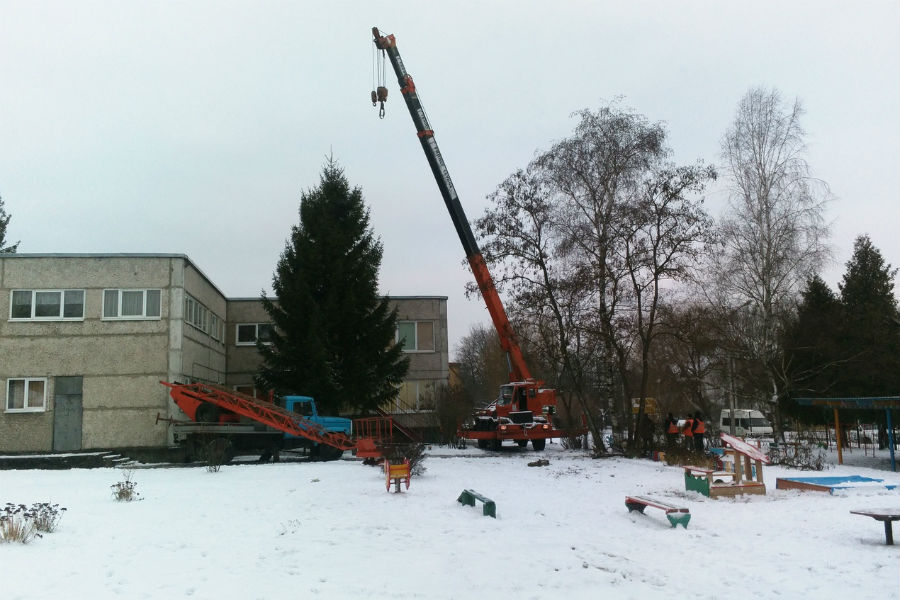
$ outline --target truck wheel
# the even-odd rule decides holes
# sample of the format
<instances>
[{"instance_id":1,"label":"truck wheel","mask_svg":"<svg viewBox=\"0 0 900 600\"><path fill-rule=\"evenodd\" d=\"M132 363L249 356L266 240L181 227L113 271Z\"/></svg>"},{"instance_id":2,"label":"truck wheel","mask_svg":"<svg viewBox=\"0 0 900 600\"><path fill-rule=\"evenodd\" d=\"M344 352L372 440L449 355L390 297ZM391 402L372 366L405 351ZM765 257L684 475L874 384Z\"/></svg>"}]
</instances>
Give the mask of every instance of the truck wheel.
<instances>
[{"instance_id":1,"label":"truck wheel","mask_svg":"<svg viewBox=\"0 0 900 600\"><path fill-rule=\"evenodd\" d=\"M205 402L197 407L195 414L195 420L198 422L213 423L218 421L220 410L218 406Z\"/></svg>"},{"instance_id":2,"label":"truck wheel","mask_svg":"<svg viewBox=\"0 0 900 600\"><path fill-rule=\"evenodd\" d=\"M477 445L479 449L487 449L489 444L489 441L484 439L478 439L477 441Z\"/></svg>"},{"instance_id":3,"label":"truck wheel","mask_svg":"<svg viewBox=\"0 0 900 600\"><path fill-rule=\"evenodd\" d=\"M490 441L490 449L494 451L500 451L502 447L502 440L500 439L495 439Z\"/></svg>"},{"instance_id":4,"label":"truck wheel","mask_svg":"<svg viewBox=\"0 0 900 600\"><path fill-rule=\"evenodd\" d=\"M525 448L526 447L528 442L527 439L523 439L519 440L515 440L516 444L521 448Z\"/></svg>"},{"instance_id":5,"label":"truck wheel","mask_svg":"<svg viewBox=\"0 0 900 600\"><path fill-rule=\"evenodd\" d=\"M319 444L319 455L318 460L325 461L331 461L340 459L343 454L343 450L333 447Z\"/></svg>"},{"instance_id":6,"label":"truck wheel","mask_svg":"<svg viewBox=\"0 0 900 600\"><path fill-rule=\"evenodd\" d=\"M545 449L546 439L533 439L532 441L533 451L542 451Z\"/></svg>"}]
</instances>

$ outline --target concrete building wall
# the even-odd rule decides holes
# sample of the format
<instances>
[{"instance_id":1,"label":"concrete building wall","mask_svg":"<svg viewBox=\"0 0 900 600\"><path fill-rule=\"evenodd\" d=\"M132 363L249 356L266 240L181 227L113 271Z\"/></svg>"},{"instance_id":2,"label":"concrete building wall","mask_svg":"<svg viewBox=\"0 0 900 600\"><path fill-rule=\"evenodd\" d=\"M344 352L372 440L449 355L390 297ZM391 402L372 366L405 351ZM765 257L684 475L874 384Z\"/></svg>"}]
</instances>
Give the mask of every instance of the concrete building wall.
<instances>
[{"instance_id":1,"label":"concrete building wall","mask_svg":"<svg viewBox=\"0 0 900 600\"><path fill-rule=\"evenodd\" d=\"M182 337L181 378L219 384L226 383L227 363L225 339L227 328L227 303L225 297L189 262L184 269L184 288L182 292L191 298L199 307L199 319L196 313L193 318L183 318L178 322L173 321L173 327L182 326ZM182 301L182 313L186 303Z\"/></svg>"},{"instance_id":2,"label":"concrete building wall","mask_svg":"<svg viewBox=\"0 0 900 600\"><path fill-rule=\"evenodd\" d=\"M248 324L270 323L270 319L258 298L228 299L228 327L226 333L226 340L228 367L228 378L227 383L229 387L253 385L253 378L259 367L261 358L255 345L237 345L237 329L239 325Z\"/></svg>"},{"instance_id":3,"label":"concrete building wall","mask_svg":"<svg viewBox=\"0 0 900 600\"><path fill-rule=\"evenodd\" d=\"M83 379L81 399L81 445L83 449L166 444L165 428L152 428L157 412L167 413L166 391L157 383L168 373L169 309L171 270L180 268L181 260L170 257L64 256L14 255L0 258L0 317L0 378L5 409L0 415L0 451L44 451L53 449L56 386L58 377L79 377ZM83 318L74 320L12 320L10 306L12 290L84 290ZM159 316L137 319L103 317L104 290L160 290ZM46 378L44 411L23 413L7 410L9 378Z\"/></svg>"}]
</instances>

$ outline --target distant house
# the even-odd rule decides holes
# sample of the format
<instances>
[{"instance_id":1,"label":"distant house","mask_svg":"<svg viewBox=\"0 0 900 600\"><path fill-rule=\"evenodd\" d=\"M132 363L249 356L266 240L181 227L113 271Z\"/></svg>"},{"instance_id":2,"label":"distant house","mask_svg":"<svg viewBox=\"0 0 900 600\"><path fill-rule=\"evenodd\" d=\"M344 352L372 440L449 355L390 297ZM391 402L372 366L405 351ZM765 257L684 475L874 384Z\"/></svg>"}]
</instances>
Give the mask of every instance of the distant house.
<instances>
[{"instance_id":1,"label":"distant house","mask_svg":"<svg viewBox=\"0 0 900 600\"><path fill-rule=\"evenodd\" d=\"M253 395L253 376L260 362L255 342L268 336L270 324L258 298L227 298L185 254L1 254L0 263L0 323L0 376L4 405L0 417L0 452L64 451L136 447L166 447L172 443L170 429L157 423L157 417L185 418L158 381L198 381L221 384ZM449 380L446 298L437 296L389 297L399 311L398 335L403 338L412 363L394 406L384 407L407 425L428 427L434 406L435 389Z\"/></svg>"}]
</instances>

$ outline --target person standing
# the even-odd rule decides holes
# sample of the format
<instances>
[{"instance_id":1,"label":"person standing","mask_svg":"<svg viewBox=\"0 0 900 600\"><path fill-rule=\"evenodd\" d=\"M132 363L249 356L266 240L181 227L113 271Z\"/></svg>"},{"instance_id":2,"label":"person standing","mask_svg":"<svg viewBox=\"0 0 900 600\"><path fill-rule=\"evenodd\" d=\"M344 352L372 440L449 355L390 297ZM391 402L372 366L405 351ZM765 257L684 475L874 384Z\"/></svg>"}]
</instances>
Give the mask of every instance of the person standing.
<instances>
[{"instance_id":1,"label":"person standing","mask_svg":"<svg viewBox=\"0 0 900 600\"><path fill-rule=\"evenodd\" d=\"M693 435L693 419L689 413L685 418L684 423L682 430L682 433L684 437L684 443L687 450L690 451L694 450Z\"/></svg>"},{"instance_id":2,"label":"person standing","mask_svg":"<svg viewBox=\"0 0 900 600\"><path fill-rule=\"evenodd\" d=\"M702 414L698 411L694 416L692 426L692 432L695 449L699 454L705 451L705 424L702 418Z\"/></svg>"},{"instance_id":3,"label":"person standing","mask_svg":"<svg viewBox=\"0 0 900 600\"><path fill-rule=\"evenodd\" d=\"M679 433L677 422L672 413L669 411L665 424L664 423L667 449L671 449L675 447L678 431Z\"/></svg>"},{"instance_id":4,"label":"person standing","mask_svg":"<svg viewBox=\"0 0 900 600\"><path fill-rule=\"evenodd\" d=\"M653 439L654 429L654 424L651 418L645 413L644 413L641 420L641 424L640 428L644 451L652 453L654 449Z\"/></svg>"}]
</instances>

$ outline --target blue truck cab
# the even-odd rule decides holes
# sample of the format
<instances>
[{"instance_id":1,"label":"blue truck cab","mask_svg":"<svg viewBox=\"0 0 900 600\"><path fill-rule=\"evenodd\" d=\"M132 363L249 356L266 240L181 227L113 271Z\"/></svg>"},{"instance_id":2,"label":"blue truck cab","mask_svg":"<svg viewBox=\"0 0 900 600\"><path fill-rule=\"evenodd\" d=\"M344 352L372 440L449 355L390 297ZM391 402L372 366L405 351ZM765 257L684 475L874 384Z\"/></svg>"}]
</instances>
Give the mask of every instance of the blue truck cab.
<instances>
[{"instance_id":1,"label":"blue truck cab","mask_svg":"<svg viewBox=\"0 0 900 600\"><path fill-rule=\"evenodd\" d=\"M343 433L350 437L352 430L352 420L342 417L320 416L317 411L315 401L312 397L306 396L283 396L286 409L301 416L306 420L317 424L323 427L329 431ZM289 434L285 434L285 438L294 438L298 437Z\"/></svg>"}]
</instances>

